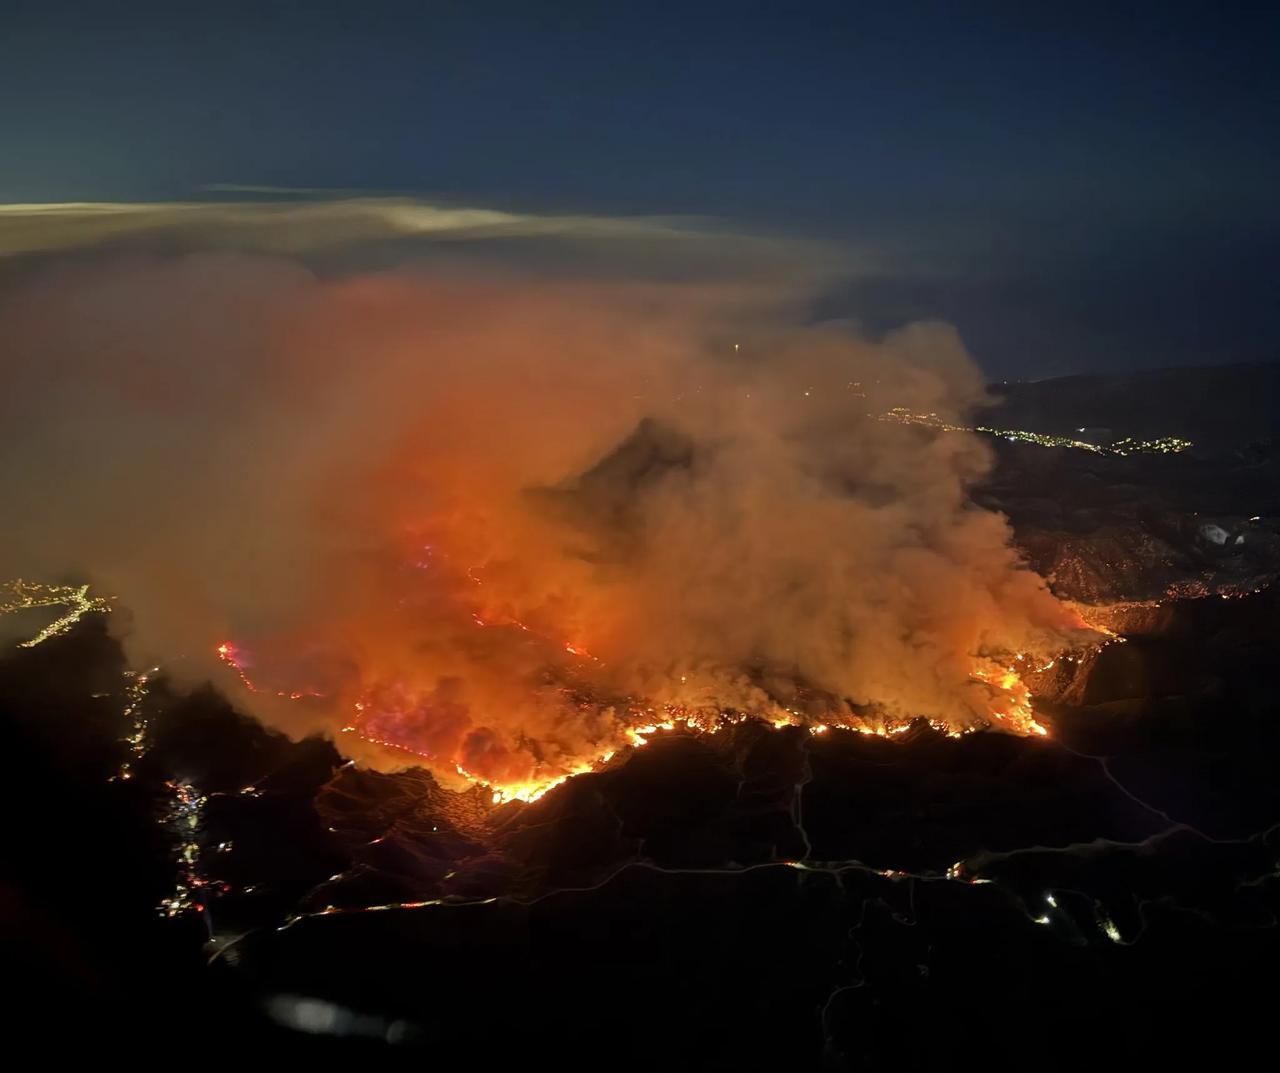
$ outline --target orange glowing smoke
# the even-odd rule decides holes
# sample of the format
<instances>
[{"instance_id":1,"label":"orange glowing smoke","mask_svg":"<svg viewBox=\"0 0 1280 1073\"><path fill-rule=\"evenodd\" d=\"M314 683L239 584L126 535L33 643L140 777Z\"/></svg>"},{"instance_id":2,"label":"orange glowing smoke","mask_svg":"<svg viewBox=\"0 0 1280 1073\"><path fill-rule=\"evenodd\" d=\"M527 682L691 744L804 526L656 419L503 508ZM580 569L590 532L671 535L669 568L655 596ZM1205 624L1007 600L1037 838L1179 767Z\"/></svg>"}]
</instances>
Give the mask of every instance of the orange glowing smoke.
<instances>
[{"instance_id":1,"label":"orange glowing smoke","mask_svg":"<svg viewBox=\"0 0 1280 1073\"><path fill-rule=\"evenodd\" d=\"M678 301L659 335L630 321L602 339L588 322L586 353L563 343L584 332L582 309L522 295L486 332L466 324L470 363L437 369L421 415L387 446L376 481L362 487L355 507L374 541L368 553L330 572L324 612L262 663L292 671L257 688L278 696L323 694L342 714L348 748L375 762L424 762L445 775L488 783L500 798L528 798L671 725L710 730L742 716L896 733L918 716L954 732L990 724L1020 734L1043 734L1022 681L999 654L1057 644L1072 632L1074 620L1016 560L1002 519L967 507L963 486L986 465L983 447L965 439L930 439L866 419L862 393L839 390L850 381L891 380L895 390L947 397L967 375L951 336L923 334L895 346L870 346L840 334L773 337L778 359L742 370L692 352L687 311ZM379 323L358 329L365 346L392 331L394 348L442 348L440 309L406 310L396 294L368 293ZM302 646L310 649L307 666L347 667L322 690L292 666ZM640 362L613 358L619 339L643 352Z\"/></svg>"},{"instance_id":2,"label":"orange glowing smoke","mask_svg":"<svg viewBox=\"0 0 1280 1073\"><path fill-rule=\"evenodd\" d=\"M30 576L57 576L70 564L92 565L94 583L126 600L134 614L127 643L133 664L232 682L250 711L292 733L330 732L349 755L375 765L423 763L457 784L482 780L503 797L529 797L670 725L707 730L743 718L891 734L918 717L952 733L990 724L1018 733L1042 734L1012 654L1046 658L1079 638L1078 623L1016 555L1005 519L974 507L968 491L991 464L988 449L974 437L880 421L871 416L899 404L956 425L983 396L982 378L950 328L917 324L870 342L843 326L800 328L789 320L787 296L739 286L534 283L389 274L327 282L279 260L222 257L83 268L37 281L0 307L0 331L17 360L0 416L22 428L24 448L0 469L0 493L13 521L0 536L5 559Z\"/></svg>"},{"instance_id":3,"label":"orange glowing smoke","mask_svg":"<svg viewBox=\"0 0 1280 1073\"><path fill-rule=\"evenodd\" d=\"M672 725L708 731L745 716L894 735L920 717L954 734L988 725L1021 734L1044 734L1010 653L1050 652L1078 636L1079 623L1016 558L1003 519L968 507L965 487L986 465L985 449L964 437L931 438L866 418L862 395L833 386L880 376L898 390L950 395L956 353L949 335L875 347L839 334L777 338L778 361L743 370L690 354L682 310L675 342L661 335L637 367L551 347L531 353L494 327L514 356L490 357L496 343L470 341L477 366L438 371L423 412L380 457L377 477L341 503L342 515L358 517L367 547L326 569L321 611L285 636L252 637L223 655L263 707L290 696L338 712L344 748L372 763L424 762L445 777L487 783L500 798L529 798ZM554 302L507 312L530 342L581 329L580 315ZM397 301L390 304L407 340L437 341ZM389 331L394 318L369 329L366 343ZM940 349L912 366L912 350ZM239 653L256 657L251 682Z\"/></svg>"}]
</instances>

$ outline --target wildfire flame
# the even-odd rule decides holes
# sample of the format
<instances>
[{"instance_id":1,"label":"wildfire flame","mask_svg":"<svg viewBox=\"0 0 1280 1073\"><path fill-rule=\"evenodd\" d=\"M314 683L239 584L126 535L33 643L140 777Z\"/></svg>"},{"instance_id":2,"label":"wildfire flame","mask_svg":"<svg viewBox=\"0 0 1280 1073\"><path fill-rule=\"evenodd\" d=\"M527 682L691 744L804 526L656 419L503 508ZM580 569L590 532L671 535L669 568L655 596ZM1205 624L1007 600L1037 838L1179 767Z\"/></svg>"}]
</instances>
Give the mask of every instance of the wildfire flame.
<instances>
[{"instance_id":1,"label":"wildfire flame","mask_svg":"<svg viewBox=\"0 0 1280 1073\"><path fill-rule=\"evenodd\" d=\"M771 713L687 709L673 704L661 708L661 719L653 719L654 708L635 705L628 709L614 733L560 768L537 772L526 778L499 780L474 772L438 753L414 746L411 733L396 733L397 713L380 706L376 695L369 694L352 704L350 721L341 729L369 744L425 762L438 770L444 764L467 783L487 790L494 806L514 801L532 803L575 776L602 769L619 754L646 746L655 736L674 731L697 734L714 734L752 718L759 718L777 730L803 726L814 737L839 730L892 739L909 731L920 719L879 719L834 715L818 722L788 710ZM1036 717L1032 694L1020 675L1024 671L1047 671L1056 664L1058 656L1037 664L1024 653L1017 653L1012 660L1023 667L1005 666L988 659L975 659L970 677L987 688L991 701L987 721L958 725L937 719L923 720L935 730L954 739L988 727L1023 736L1048 737L1049 731ZM247 654L242 646L226 640L217 646L217 657L234 670L243 687L254 694L264 692L246 674ZM271 690L272 695L293 701L322 697L316 690L305 690ZM600 662L579 646L566 642L563 651L585 660ZM392 733L379 733L379 726L392 725ZM525 624L512 622L512 626L527 632ZM477 618L477 625L488 626Z\"/></svg>"},{"instance_id":2,"label":"wildfire flame","mask_svg":"<svg viewBox=\"0 0 1280 1073\"><path fill-rule=\"evenodd\" d=\"M500 782L453 762L451 770L468 783L487 788L495 805L512 801L533 802L577 775L600 769L624 750L644 747L656 735L677 730L710 735L750 718L760 718L778 730L803 725L814 736L842 730L891 739L908 731L916 720L882 720L829 716L822 721L803 718L790 709L752 713L716 710L694 710L671 704L658 709L633 702L610 734L580 756L524 778ZM1025 653L1016 653L1007 666L990 659L975 658L970 677L990 693L989 726L1024 736L1048 736L1048 729L1037 720L1031 692L1021 674L1051 670L1059 658L1080 659L1081 655L1052 655L1040 663ZM68 612L21 645L28 648L67 631L86 613L109 610L108 600L88 596L87 587L49 586L19 581L8 584L13 596L0 606L0 613L50 606L66 607ZM380 735L376 728L381 714L376 697L372 693L352 703L350 720L342 729L372 745L416 758L438 767L448 759L430 750L415 748L410 735ZM255 682L247 672L253 661L245 647L227 639L216 646L217 659L233 670L245 690L290 701L325 700L325 693L312 688L266 689ZM1124 639L1107 627L1097 609L1077 608L1081 625L1104 638L1092 646L1093 650ZM470 616L477 629L503 625L529 635L537 634L528 624L514 619L486 618L476 611ZM594 665L601 662L580 643L566 641L551 644L577 660ZM931 718L931 727L954 738L982 727L981 723L959 726ZM147 675L138 675L136 689L144 693Z\"/></svg>"},{"instance_id":3,"label":"wildfire flame","mask_svg":"<svg viewBox=\"0 0 1280 1073\"><path fill-rule=\"evenodd\" d=\"M485 789L494 804L535 801L577 775L600 769L621 753L644 747L657 735L672 732L714 734L748 719L760 719L778 730L799 727L816 736L839 730L895 739L922 722L953 739L984 727L1028 737L1047 737L1049 729L1039 721L1024 674L1049 671L1059 658L1076 659L1060 647L1044 654L972 655L966 663L972 716L962 719L846 706L833 697L819 716L811 704L801 710L755 689L753 705L726 707L715 699L715 687L696 671L679 674L664 695L613 694L607 689L607 660L596 656L580 638L591 633L579 621L569 639L557 631L554 620L517 615L514 602L490 583L494 571L481 564L456 565L438 541L411 553L403 607L416 608L420 586L428 589L433 614L439 614L439 589L451 594L446 604L452 624L433 628L457 631L449 651L512 668L512 712L505 716L506 725L537 715L562 711L595 728L592 735L559 748L553 717L541 737L530 737L527 750L516 753L475 721L475 711L461 684L452 687L445 678L424 689L412 672L362 674L328 688L288 680L288 672L268 666L259 673L255 646L227 639L216 645L217 658L233 670L244 689L261 697L335 705L347 714L341 732L370 747ZM1062 639L1074 631L1096 649L1119 638L1062 604ZM376 658L363 661L378 669L384 662Z\"/></svg>"}]
</instances>

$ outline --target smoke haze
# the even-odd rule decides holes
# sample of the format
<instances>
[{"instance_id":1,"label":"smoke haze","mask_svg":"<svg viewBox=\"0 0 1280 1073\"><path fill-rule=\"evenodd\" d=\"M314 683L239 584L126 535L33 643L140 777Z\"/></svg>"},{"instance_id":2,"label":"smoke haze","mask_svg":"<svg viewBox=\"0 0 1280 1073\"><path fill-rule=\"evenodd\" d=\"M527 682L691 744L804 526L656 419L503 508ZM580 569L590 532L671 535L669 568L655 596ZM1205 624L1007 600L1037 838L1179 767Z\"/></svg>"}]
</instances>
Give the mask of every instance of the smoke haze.
<instances>
[{"instance_id":1,"label":"smoke haze","mask_svg":"<svg viewBox=\"0 0 1280 1073\"><path fill-rule=\"evenodd\" d=\"M627 743L627 728L678 712L736 712L850 723L925 717L961 728L1007 717L1015 699L980 679L1002 653L1052 648L1075 622L1012 550L1006 521L969 503L968 490L991 462L978 441L876 420L892 405L956 420L983 401L982 378L950 327L918 323L871 341L850 325L800 326L801 292L754 278L667 282L413 268L325 277L279 254L225 252L176 256L105 255L43 264L0 294L0 345L5 371L0 491L8 516L0 547L6 573L51 580L83 576L131 612L114 617L135 666L159 664L182 681L213 680L259 717L292 733L328 732L348 754L386 767L424 761L447 778L461 771L500 785L530 785L571 772Z\"/></svg>"}]
</instances>

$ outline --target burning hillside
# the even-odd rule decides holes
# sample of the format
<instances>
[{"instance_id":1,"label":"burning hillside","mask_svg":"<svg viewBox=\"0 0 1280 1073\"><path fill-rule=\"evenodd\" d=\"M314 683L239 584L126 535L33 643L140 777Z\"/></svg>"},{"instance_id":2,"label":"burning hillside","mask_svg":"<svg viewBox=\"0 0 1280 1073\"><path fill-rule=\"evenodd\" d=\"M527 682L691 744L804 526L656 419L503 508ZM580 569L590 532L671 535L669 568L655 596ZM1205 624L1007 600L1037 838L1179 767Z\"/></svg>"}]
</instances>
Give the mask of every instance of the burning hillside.
<instances>
[{"instance_id":1,"label":"burning hillside","mask_svg":"<svg viewBox=\"0 0 1280 1073\"><path fill-rule=\"evenodd\" d=\"M27 576L59 577L72 566L133 610L126 641L135 666L161 665L180 679L240 683L249 709L296 735L324 729L360 761L386 767L423 763L447 780L483 780L504 796L527 797L644 739L645 728L676 722L707 729L747 717L887 731L919 718L956 732L985 725L1039 733L1015 657L1040 662L1090 637L1013 550L1003 517L973 507L969 490L988 470L991 452L977 439L875 420L892 402L958 421L984 398L979 375L949 328L920 324L872 342L841 326L799 329L749 291L661 286L579 286L387 276L324 283L274 261L193 260L44 278L6 301L0 320L21 361L4 420L25 434L5 464L0 491L19 523L4 534L4 558ZM39 490L55 479L63 490L55 502Z\"/></svg>"}]
</instances>

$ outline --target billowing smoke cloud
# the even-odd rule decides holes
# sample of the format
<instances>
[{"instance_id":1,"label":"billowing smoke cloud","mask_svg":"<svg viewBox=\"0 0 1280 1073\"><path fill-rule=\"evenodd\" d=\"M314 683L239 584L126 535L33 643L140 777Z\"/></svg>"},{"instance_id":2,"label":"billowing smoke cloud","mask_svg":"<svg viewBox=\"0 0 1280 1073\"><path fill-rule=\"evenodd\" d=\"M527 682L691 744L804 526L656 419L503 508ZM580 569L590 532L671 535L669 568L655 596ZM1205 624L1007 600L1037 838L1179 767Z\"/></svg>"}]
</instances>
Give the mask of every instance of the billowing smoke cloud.
<instances>
[{"instance_id":1,"label":"billowing smoke cloud","mask_svg":"<svg viewBox=\"0 0 1280 1073\"><path fill-rule=\"evenodd\" d=\"M848 326L794 327L789 297L755 284L592 283L405 271L322 280L295 262L257 254L119 259L47 270L0 295L0 343L5 371L0 489L7 515L0 555L6 573L55 579L77 574L120 596L129 657L192 681L212 677L262 717L295 733L324 729L349 753L385 765L423 758L440 773L463 771L503 785L539 785L625 744L627 728L677 710L699 715L727 710L848 722L926 717L958 727L1003 718L1017 730L1016 695L983 680L1003 654L1053 645L1073 621L1011 549L1005 520L971 506L966 492L990 462L978 441L876 420L894 404L955 419L982 400L981 379L952 329L922 323L870 342Z\"/></svg>"}]
</instances>

